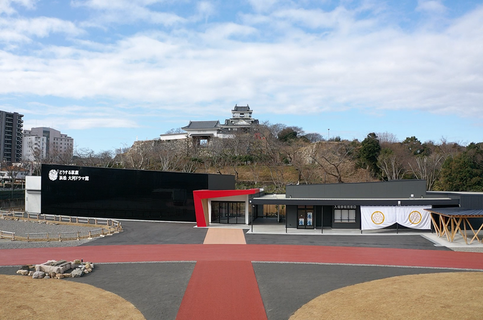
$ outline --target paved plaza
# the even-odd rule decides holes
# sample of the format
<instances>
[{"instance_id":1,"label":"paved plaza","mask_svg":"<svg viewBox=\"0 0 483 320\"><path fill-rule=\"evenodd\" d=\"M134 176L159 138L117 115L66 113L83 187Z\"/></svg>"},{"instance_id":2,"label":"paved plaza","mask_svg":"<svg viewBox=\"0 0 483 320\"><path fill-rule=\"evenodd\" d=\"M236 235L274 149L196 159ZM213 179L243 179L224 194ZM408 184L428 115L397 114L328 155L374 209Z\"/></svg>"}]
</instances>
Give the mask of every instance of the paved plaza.
<instances>
[{"instance_id":1,"label":"paved plaza","mask_svg":"<svg viewBox=\"0 0 483 320\"><path fill-rule=\"evenodd\" d=\"M363 234L351 232L326 232L322 234L280 234L267 232L253 233L249 230L237 228L214 232L217 228L197 228L191 223L172 223L123 221L124 232L110 236L71 246L11 249L0 244L0 274L14 274L19 265L40 263L50 259L82 259L96 263L96 271L83 277L66 280L90 284L117 294L135 305L147 319L287 319L299 308L319 295L344 287L369 281L402 275L462 271L483 271L483 254L476 252L456 252L445 246L442 240L429 233L387 233Z\"/></svg>"}]
</instances>

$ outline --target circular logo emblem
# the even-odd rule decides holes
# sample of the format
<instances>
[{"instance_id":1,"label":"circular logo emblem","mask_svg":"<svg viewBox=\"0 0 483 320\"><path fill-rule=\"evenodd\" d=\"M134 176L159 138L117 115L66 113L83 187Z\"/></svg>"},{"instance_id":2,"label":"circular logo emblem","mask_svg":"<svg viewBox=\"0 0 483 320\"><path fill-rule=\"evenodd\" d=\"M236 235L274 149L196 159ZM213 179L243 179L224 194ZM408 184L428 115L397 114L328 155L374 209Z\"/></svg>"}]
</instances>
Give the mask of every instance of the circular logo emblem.
<instances>
[{"instance_id":1,"label":"circular logo emblem","mask_svg":"<svg viewBox=\"0 0 483 320\"><path fill-rule=\"evenodd\" d=\"M372 213L371 218L372 222L377 225L379 225L383 223L385 219L385 218L384 214L380 211L376 211Z\"/></svg>"},{"instance_id":2,"label":"circular logo emblem","mask_svg":"<svg viewBox=\"0 0 483 320\"><path fill-rule=\"evenodd\" d=\"M53 169L49 171L49 178L52 182L53 181L57 180L58 176L58 171L54 169Z\"/></svg>"},{"instance_id":3,"label":"circular logo emblem","mask_svg":"<svg viewBox=\"0 0 483 320\"><path fill-rule=\"evenodd\" d=\"M422 220L422 216L420 212L416 211L412 211L409 215L409 222L412 224L419 224Z\"/></svg>"}]
</instances>

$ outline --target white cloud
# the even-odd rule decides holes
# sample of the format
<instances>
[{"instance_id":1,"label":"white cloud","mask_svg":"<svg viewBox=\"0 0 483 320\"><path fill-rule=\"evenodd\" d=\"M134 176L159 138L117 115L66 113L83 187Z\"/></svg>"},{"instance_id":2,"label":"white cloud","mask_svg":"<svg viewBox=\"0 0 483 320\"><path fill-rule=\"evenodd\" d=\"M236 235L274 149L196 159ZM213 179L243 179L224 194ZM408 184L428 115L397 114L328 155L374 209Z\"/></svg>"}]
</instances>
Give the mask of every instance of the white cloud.
<instances>
[{"instance_id":1,"label":"white cloud","mask_svg":"<svg viewBox=\"0 0 483 320\"><path fill-rule=\"evenodd\" d=\"M210 2L206 1L202 1L197 4L197 9L199 18L201 18L205 23L208 22L208 18L214 14L215 14L215 6Z\"/></svg>"},{"instance_id":2,"label":"white cloud","mask_svg":"<svg viewBox=\"0 0 483 320\"><path fill-rule=\"evenodd\" d=\"M152 5L157 3L161 3L166 2L161 0L75 0L71 1L72 5L77 6L86 6L95 9L123 9L127 7L134 6L147 6Z\"/></svg>"},{"instance_id":3,"label":"white cloud","mask_svg":"<svg viewBox=\"0 0 483 320\"><path fill-rule=\"evenodd\" d=\"M216 40L221 40L239 36L246 36L251 35L257 33L257 29L251 27L233 23L224 23L222 24L215 24L210 26L202 37L210 42L214 44ZM222 46L222 43L218 44Z\"/></svg>"},{"instance_id":4,"label":"white cloud","mask_svg":"<svg viewBox=\"0 0 483 320\"><path fill-rule=\"evenodd\" d=\"M84 22L83 25L90 26L102 26L105 24L113 23L126 24L140 21L168 26L172 26L178 24L186 22L186 19L172 13L155 11L149 9L149 6L155 4L162 3L165 1L153 0L84 0L71 1L74 6L81 6L90 8L96 10L94 18L90 21Z\"/></svg>"},{"instance_id":5,"label":"white cloud","mask_svg":"<svg viewBox=\"0 0 483 320\"><path fill-rule=\"evenodd\" d=\"M77 36L84 33L83 30L75 26L75 24L69 21L61 20L56 18L40 17L38 18L26 19L0 18L0 42L9 43L15 43L30 42L33 37L43 38L49 36L54 33L61 33L70 36Z\"/></svg>"},{"instance_id":6,"label":"white cloud","mask_svg":"<svg viewBox=\"0 0 483 320\"><path fill-rule=\"evenodd\" d=\"M275 5L276 4L280 2L280 0L247 0L257 13L258 12L264 12L274 7Z\"/></svg>"},{"instance_id":7,"label":"white cloud","mask_svg":"<svg viewBox=\"0 0 483 320\"><path fill-rule=\"evenodd\" d=\"M355 28L359 22L349 11L329 12L301 10L295 11L275 11L269 15L259 15L270 22L283 20L287 22L280 31L287 36L275 41L249 41L246 36L267 32L265 28L232 23L209 24L204 33L180 28L171 33L147 32L124 38L114 44L88 43L84 48L49 46L28 57L0 51L0 94L21 94L82 99L107 99L137 104L144 114L156 109L172 111L186 110L191 116L211 110L226 112L226 106L239 101L253 101L265 113L299 113L303 109L306 113L333 110L363 109L372 111L413 109L482 119L481 107L483 80L483 50L482 7L456 20L446 30L417 32L381 27L377 30ZM127 111L123 115L114 107L93 115L94 109L81 109L67 108L63 111L78 118L77 124L68 121L67 115L60 118L74 128L110 125L132 127L136 125ZM331 30L330 36L321 36L317 33L305 32L291 22L303 23L314 28L325 26ZM96 51L89 51L94 46Z\"/></svg>"},{"instance_id":8,"label":"white cloud","mask_svg":"<svg viewBox=\"0 0 483 320\"><path fill-rule=\"evenodd\" d=\"M430 1L424 0L418 0L418 6L416 7L416 11L425 12L431 14L441 14L446 13L447 9L439 0L428 0Z\"/></svg>"},{"instance_id":9,"label":"white cloud","mask_svg":"<svg viewBox=\"0 0 483 320\"><path fill-rule=\"evenodd\" d=\"M25 115L25 119L24 128L39 127L39 126L56 127L63 130L102 128L136 128L140 126L132 119L132 115L128 116L128 114L121 111L118 108L99 105L92 107L88 107L80 105L75 105L55 106L43 103L30 103L28 108L15 110L18 112Z\"/></svg>"},{"instance_id":10,"label":"white cloud","mask_svg":"<svg viewBox=\"0 0 483 320\"><path fill-rule=\"evenodd\" d=\"M336 28L341 25L345 24L349 21L353 21L353 13L347 10L343 7L337 7L334 11L327 12L320 10L291 9L276 11L272 14L273 17L285 19L311 28Z\"/></svg>"},{"instance_id":11,"label":"white cloud","mask_svg":"<svg viewBox=\"0 0 483 320\"><path fill-rule=\"evenodd\" d=\"M67 130L84 130L98 128L137 128L140 126L135 122L129 119L115 118L109 117L95 118L73 117L68 118L60 117L51 117L53 118L42 119L44 120L34 119L25 121L24 128L41 127L54 127L58 130L64 131Z\"/></svg>"},{"instance_id":12,"label":"white cloud","mask_svg":"<svg viewBox=\"0 0 483 320\"><path fill-rule=\"evenodd\" d=\"M107 117L99 118L83 118L82 117L75 119L70 118L68 119L56 119L55 123L62 123L65 128L68 129L82 130L94 128L136 128L140 126L137 123L131 120L127 119Z\"/></svg>"},{"instance_id":13,"label":"white cloud","mask_svg":"<svg viewBox=\"0 0 483 320\"><path fill-rule=\"evenodd\" d=\"M11 15L17 12L14 8L14 5L20 5L28 9L33 9L35 8L35 4L38 0L0 0L0 14L3 13L8 14L6 15Z\"/></svg>"},{"instance_id":14,"label":"white cloud","mask_svg":"<svg viewBox=\"0 0 483 320\"><path fill-rule=\"evenodd\" d=\"M76 27L75 24L69 21L61 20L56 18L40 17L39 18L27 19L0 19L0 26L3 29L9 29L13 32L20 34L32 35L39 37L45 37L52 33L62 33L70 35L78 35L83 33L83 30Z\"/></svg>"}]
</instances>

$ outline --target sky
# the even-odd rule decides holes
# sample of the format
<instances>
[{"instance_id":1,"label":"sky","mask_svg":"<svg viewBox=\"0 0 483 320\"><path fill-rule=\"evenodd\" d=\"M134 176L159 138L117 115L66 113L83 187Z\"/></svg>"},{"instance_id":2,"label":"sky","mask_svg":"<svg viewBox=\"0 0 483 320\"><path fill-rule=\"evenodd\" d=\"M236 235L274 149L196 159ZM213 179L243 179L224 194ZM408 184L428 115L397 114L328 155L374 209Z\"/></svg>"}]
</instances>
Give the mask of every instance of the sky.
<instances>
[{"instance_id":1,"label":"sky","mask_svg":"<svg viewBox=\"0 0 483 320\"><path fill-rule=\"evenodd\" d=\"M459 0L299 0L211 0L203 1L181 0L0 0L0 110L24 114L24 129L35 127L51 127L74 138L75 150L111 151L132 146L133 141L155 139L171 129L186 126L192 120L226 120L235 105L249 105L259 121L302 127L306 133L320 133L324 138L363 139L370 133L389 133L399 140L414 136L421 141L469 143L483 141L483 1Z\"/></svg>"}]
</instances>

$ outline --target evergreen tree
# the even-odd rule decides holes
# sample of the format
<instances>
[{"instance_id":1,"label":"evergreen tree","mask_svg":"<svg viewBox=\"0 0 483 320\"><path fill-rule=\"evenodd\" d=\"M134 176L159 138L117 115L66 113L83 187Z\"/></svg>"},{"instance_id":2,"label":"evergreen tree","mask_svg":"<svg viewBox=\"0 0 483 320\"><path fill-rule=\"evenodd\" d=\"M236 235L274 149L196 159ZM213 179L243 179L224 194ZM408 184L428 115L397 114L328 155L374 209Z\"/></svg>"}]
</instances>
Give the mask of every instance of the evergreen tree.
<instances>
[{"instance_id":1,"label":"evergreen tree","mask_svg":"<svg viewBox=\"0 0 483 320\"><path fill-rule=\"evenodd\" d=\"M443 165L441 172L440 178L436 185L437 190L452 191L471 191L475 192L479 191L483 191L483 143L476 144L471 143L464 152L448 158Z\"/></svg>"},{"instance_id":2,"label":"evergreen tree","mask_svg":"<svg viewBox=\"0 0 483 320\"><path fill-rule=\"evenodd\" d=\"M374 133L369 133L366 138L362 141L361 146L359 152L359 166L363 168L367 168L375 177L380 175L380 170L377 164L379 155L381 151L381 147L377 135Z\"/></svg>"}]
</instances>

